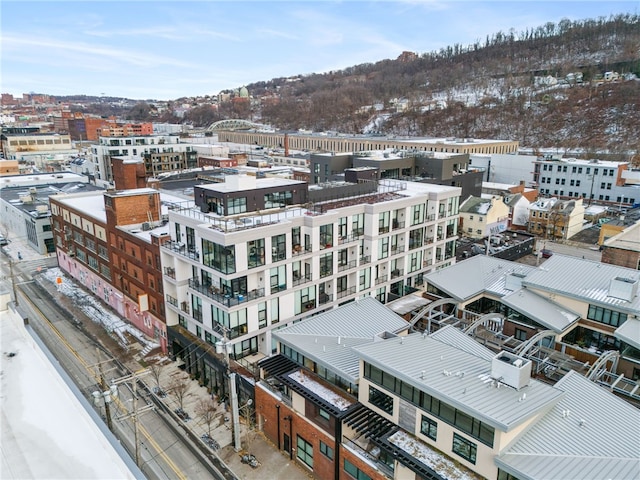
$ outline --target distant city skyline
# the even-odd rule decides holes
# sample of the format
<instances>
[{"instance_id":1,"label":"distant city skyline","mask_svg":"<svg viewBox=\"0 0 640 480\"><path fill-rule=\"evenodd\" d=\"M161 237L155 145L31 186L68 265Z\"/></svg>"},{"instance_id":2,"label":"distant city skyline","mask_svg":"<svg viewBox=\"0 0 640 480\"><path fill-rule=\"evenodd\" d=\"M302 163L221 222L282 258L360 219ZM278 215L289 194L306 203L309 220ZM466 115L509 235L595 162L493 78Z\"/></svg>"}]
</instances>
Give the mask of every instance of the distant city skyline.
<instances>
[{"instance_id":1,"label":"distant city skyline","mask_svg":"<svg viewBox=\"0 0 640 480\"><path fill-rule=\"evenodd\" d=\"M497 33L519 32L563 19L580 20L627 13L640 14L640 1L486 1L482 2L425 0L383 1L226 1L95 1L42 2L5 0L2 5L1 28L1 92L17 96L31 92L60 96L85 94L144 99L169 100L190 96L215 95L224 90L274 78L327 72L361 64L396 58L405 50L422 54L457 44L465 46Z\"/></svg>"}]
</instances>

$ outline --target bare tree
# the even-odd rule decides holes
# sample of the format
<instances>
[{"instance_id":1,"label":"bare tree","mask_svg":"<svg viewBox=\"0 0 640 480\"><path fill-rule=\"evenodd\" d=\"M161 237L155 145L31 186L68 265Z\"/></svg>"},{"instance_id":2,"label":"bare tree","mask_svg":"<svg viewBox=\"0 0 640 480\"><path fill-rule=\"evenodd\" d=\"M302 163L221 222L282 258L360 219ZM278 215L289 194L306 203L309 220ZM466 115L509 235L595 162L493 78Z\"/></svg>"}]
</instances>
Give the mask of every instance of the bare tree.
<instances>
[{"instance_id":1,"label":"bare tree","mask_svg":"<svg viewBox=\"0 0 640 480\"><path fill-rule=\"evenodd\" d=\"M161 388L160 383L160 379L163 367L163 365L159 363L152 364L149 368L159 390Z\"/></svg>"},{"instance_id":2,"label":"bare tree","mask_svg":"<svg viewBox=\"0 0 640 480\"><path fill-rule=\"evenodd\" d=\"M217 406L215 402L210 398L202 399L197 403L195 408L195 412L198 417L206 424L207 428L207 433L211 436L211 427L217 415Z\"/></svg>"},{"instance_id":3,"label":"bare tree","mask_svg":"<svg viewBox=\"0 0 640 480\"><path fill-rule=\"evenodd\" d=\"M175 376L171 381L169 385L169 392L176 397L180 408L183 409L184 401L185 397L186 397L189 385L189 381L188 377L184 376Z\"/></svg>"}]
</instances>

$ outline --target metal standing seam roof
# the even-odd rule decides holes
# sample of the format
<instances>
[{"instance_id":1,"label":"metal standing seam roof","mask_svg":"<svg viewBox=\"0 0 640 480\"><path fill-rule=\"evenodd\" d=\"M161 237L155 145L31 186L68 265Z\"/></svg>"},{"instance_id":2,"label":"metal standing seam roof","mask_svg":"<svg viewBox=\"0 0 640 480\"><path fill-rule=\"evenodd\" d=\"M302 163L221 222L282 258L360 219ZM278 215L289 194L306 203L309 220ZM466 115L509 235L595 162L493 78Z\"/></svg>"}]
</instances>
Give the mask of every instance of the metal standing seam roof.
<instances>
[{"instance_id":1,"label":"metal standing seam roof","mask_svg":"<svg viewBox=\"0 0 640 480\"><path fill-rule=\"evenodd\" d=\"M614 335L617 338L634 347L635 348L640 350L640 319L636 318L628 318L622 325L615 330Z\"/></svg>"},{"instance_id":2,"label":"metal standing seam roof","mask_svg":"<svg viewBox=\"0 0 640 480\"><path fill-rule=\"evenodd\" d=\"M640 222L636 222L604 242L604 246L632 251L640 252Z\"/></svg>"},{"instance_id":3,"label":"metal standing seam roof","mask_svg":"<svg viewBox=\"0 0 640 480\"><path fill-rule=\"evenodd\" d=\"M563 392L553 387L532 379L529 385L519 391L506 385L494 386L491 377L491 362L443 342L422 334L413 334L353 348L361 355L362 359L392 374L396 377L500 430L509 431L533 416L551 408L562 396ZM521 397L526 393L525 400Z\"/></svg>"},{"instance_id":4,"label":"metal standing seam roof","mask_svg":"<svg viewBox=\"0 0 640 480\"><path fill-rule=\"evenodd\" d=\"M506 305L526 315L540 324L558 333L562 333L580 319L580 315L565 308L529 290L523 288L501 298L501 302Z\"/></svg>"},{"instance_id":5,"label":"metal standing seam roof","mask_svg":"<svg viewBox=\"0 0 640 480\"><path fill-rule=\"evenodd\" d=\"M488 290L497 295L504 295L511 292L505 288L505 278L508 273L519 273L527 276L537 268L493 257L482 255L477 255L443 269L425 275L425 281L443 291L458 301L465 301Z\"/></svg>"},{"instance_id":6,"label":"metal standing seam roof","mask_svg":"<svg viewBox=\"0 0 640 480\"><path fill-rule=\"evenodd\" d=\"M555 407L529 429L500 455L495 459L497 466L521 479L559 479L574 480L640 479L640 410L575 372L568 372L554 387L565 392Z\"/></svg>"},{"instance_id":7,"label":"metal standing seam roof","mask_svg":"<svg viewBox=\"0 0 640 480\"><path fill-rule=\"evenodd\" d=\"M359 357L352 349L352 347L373 342L377 335L385 331L392 332L408 326L408 322L372 297L367 297L329 311L273 332L274 338L356 384L359 377Z\"/></svg>"},{"instance_id":8,"label":"metal standing seam roof","mask_svg":"<svg viewBox=\"0 0 640 480\"><path fill-rule=\"evenodd\" d=\"M632 301L625 300L609 296L610 281L617 277L638 279L640 274L637 270L559 254L555 254L544 262L542 267L536 269L521 280L523 286L536 288L540 290L563 295L607 307L612 307L633 314L640 315L640 295L636 295Z\"/></svg>"}]
</instances>

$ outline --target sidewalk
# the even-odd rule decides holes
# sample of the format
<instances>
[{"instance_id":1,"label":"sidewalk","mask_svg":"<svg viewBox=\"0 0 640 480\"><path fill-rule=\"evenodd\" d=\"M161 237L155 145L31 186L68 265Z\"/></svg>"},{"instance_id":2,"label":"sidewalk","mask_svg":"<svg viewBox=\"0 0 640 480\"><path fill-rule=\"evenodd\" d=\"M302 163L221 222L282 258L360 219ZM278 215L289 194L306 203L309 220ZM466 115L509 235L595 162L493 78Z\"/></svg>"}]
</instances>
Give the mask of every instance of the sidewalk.
<instances>
[{"instance_id":1,"label":"sidewalk","mask_svg":"<svg viewBox=\"0 0 640 480\"><path fill-rule=\"evenodd\" d=\"M239 479L246 480L259 478L266 479L306 480L313 477L293 461L283 452L278 451L276 447L267 440L261 432L252 429L248 432L246 424L240 423L240 438L244 449L237 453L234 448L231 413L222 404L217 406L216 414L217 418L211 423L211 437L219 443L221 449L216 452L218 456ZM160 385L167 395L161 400L172 412L180 407L178 400L170 391L171 382L176 378L186 378L188 387L183 398L183 409L191 418L183 424L198 438L208 431L207 425L196 413L196 407L200 401L210 399L211 395L185 372L178 368L178 364L163 356L157 355L144 359L150 363L159 362L162 366L160 374ZM253 454L259 463L257 469L241 462L242 455L248 453ZM145 379L145 383L151 388L156 387L154 375L148 375ZM208 448L203 444L204 450Z\"/></svg>"}]
</instances>

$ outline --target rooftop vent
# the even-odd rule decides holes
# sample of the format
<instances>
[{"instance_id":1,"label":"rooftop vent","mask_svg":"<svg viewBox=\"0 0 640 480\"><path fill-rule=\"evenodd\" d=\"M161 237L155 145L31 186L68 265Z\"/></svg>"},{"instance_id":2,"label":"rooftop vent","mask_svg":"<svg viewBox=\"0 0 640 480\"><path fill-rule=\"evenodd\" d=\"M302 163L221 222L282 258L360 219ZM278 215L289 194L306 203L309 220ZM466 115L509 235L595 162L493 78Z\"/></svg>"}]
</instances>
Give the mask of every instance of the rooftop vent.
<instances>
[{"instance_id":1,"label":"rooftop vent","mask_svg":"<svg viewBox=\"0 0 640 480\"><path fill-rule=\"evenodd\" d=\"M507 290L516 291L522 287L522 281L526 276L525 274L512 272L506 275L505 282L505 287Z\"/></svg>"},{"instance_id":2,"label":"rooftop vent","mask_svg":"<svg viewBox=\"0 0 640 480\"><path fill-rule=\"evenodd\" d=\"M505 351L501 351L492 359L491 372L491 377L504 384L519 390L524 387L529 385L531 377L532 364L530 360Z\"/></svg>"},{"instance_id":3,"label":"rooftop vent","mask_svg":"<svg viewBox=\"0 0 640 480\"><path fill-rule=\"evenodd\" d=\"M636 278L615 277L610 282L608 296L628 301L632 301L637 294L638 288L638 279Z\"/></svg>"},{"instance_id":4,"label":"rooftop vent","mask_svg":"<svg viewBox=\"0 0 640 480\"><path fill-rule=\"evenodd\" d=\"M374 342L376 342L389 339L399 336L394 333L388 331L384 331L379 333L374 336Z\"/></svg>"}]
</instances>

